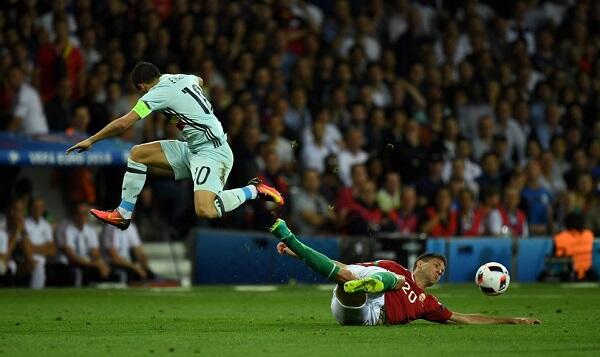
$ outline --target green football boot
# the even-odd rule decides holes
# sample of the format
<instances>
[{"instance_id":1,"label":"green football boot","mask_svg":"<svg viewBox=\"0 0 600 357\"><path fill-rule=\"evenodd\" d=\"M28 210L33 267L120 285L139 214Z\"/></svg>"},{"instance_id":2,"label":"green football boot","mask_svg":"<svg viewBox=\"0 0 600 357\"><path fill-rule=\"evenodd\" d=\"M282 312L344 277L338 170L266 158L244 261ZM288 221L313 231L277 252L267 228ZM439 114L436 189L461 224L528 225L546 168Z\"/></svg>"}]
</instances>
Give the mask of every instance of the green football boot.
<instances>
[{"instance_id":1,"label":"green football boot","mask_svg":"<svg viewBox=\"0 0 600 357\"><path fill-rule=\"evenodd\" d=\"M384 291L384 283L380 280L376 278L372 277L365 277L365 278L348 281L344 284L344 291L347 293L356 293L360 292L369 293L378 293Z\"/></svg>"}]
</instances>

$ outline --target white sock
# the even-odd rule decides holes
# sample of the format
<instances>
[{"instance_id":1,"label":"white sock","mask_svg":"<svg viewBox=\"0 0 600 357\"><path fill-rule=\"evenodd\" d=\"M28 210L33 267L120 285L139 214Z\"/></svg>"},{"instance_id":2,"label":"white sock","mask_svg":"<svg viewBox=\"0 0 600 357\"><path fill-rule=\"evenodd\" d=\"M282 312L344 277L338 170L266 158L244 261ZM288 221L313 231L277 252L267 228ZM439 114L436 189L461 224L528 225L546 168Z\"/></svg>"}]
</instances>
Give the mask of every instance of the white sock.
<instances>
[{"instance_id":1,"label":"white sock","mask_svg":"<svg viewBox=\"0 0 600 357\"><path fill-rule=\"evenodd\" d=\"M123 178L121 202L117 209L123 218L130 220L138 197L145 184L147 165L139 163L129 158L127 162L127 170Z\"/></svg>"},{"instance_id":2,"label":"white sock","mask_svg":"<svg viewBox=\"0 0 600 357\"><path fill-rule=\"evenodd\" d=\"M223 191L217 194L215 201L215 205L218 216L221 217L224 213L229 212L235 209L245 202L245 201L255 199L257 196L257 191L255 185L249 185L244 187L228 190Z\"/></svg>"}]
</instances>

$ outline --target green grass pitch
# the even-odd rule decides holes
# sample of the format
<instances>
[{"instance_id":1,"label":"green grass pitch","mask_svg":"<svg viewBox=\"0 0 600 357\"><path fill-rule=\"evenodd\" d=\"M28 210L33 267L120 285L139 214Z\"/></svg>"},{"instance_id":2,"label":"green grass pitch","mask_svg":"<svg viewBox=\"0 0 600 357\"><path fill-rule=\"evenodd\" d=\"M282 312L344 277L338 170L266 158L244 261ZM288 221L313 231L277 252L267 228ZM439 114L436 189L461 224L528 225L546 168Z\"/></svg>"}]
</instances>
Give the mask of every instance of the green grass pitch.
<instances>
[{"instance_id":1,"label":"green grass pitch","mask_svg":"<svg viewBox=\"0 0 600 357\"><path fill-rule=\"evenodd\" d=\"M405 356L507 355L600 355L600 287L566 287L562 285L513 285L504 296L488 298L469 285L444 285L430 291L451 309L462 312L538 317L544 324L533 326L497 325L487 326L441 325L425 322L415 322L405 326L341 327L332 319L329 307L331 292L312 286L282 287L270 292L239 292L230 287L195 288L187 291L159 291L148 289L108 290L84 289L53 289L38 291L5 289L0 291L0 355L10 356L75 355L148 356L152 355L255 356Z\"/></svg>"}]
</instances>

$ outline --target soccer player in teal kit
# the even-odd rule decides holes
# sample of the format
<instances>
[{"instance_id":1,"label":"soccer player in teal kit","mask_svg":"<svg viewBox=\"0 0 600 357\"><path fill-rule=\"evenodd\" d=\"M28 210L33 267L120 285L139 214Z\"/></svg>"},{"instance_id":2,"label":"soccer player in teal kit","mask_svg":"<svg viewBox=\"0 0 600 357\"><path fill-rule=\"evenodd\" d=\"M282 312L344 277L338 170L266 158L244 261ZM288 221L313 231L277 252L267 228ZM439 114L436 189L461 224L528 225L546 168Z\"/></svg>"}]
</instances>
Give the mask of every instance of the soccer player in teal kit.
<instances>
[{"instance_id":1,"label":"soccer player in teal kit","mask_svg":"<svg viewBox=\"0 0 600 357\"><path fill-rule=\"evenodd\" d=\"M122 201L116 209L105 211L92 209L91 214L102 221L125 230L129 225L137 198L144 185L148 166L172 171L176 179L192 179L194 187L194 202L196 214L204 218L215 218L235 209L247 200L259 198L283 205L285 200L277 190L264 184L254 177L246 187L227 190L223 189L234 162L233 154L227 142L227 137L209 102L204 95L202 89L203 80L195 75L181 74L161 74L156 66L147 62L141 62L136 64L131 74L132 81L136 88L144 94L129 113L111 122L97 133L69 148L66 153L87 151L95 142L121 134L139 120L147 117L151 112L160 111L174 122L186 141L164 140L137 145L132 148L127 164L122 186Z\"/></svg>"}]
</instances>

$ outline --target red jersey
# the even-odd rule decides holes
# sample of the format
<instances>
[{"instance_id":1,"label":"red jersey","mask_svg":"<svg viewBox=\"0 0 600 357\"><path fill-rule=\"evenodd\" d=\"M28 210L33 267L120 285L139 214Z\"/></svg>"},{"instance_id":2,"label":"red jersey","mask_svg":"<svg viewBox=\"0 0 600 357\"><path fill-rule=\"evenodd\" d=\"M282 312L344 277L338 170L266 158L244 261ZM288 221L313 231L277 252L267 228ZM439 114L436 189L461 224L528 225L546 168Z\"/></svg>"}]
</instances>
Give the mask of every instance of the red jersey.
<instances>
[{"instance_id":1,"label":"red jersey","mask_svg":"<svg viewBox=\"0 0 600 357\"><path fill-rule=\"evenodd\" d=\"M389 291L385 292L385 302L386 324L404 324L419 319L423 319L434 322L444 323L451 318L452 312L439 302L435 296L427 294L415 283L413 274L401 265L392 260L381 260L369 263L362 263L359 265L370 266L377 266L405 277L405 282L403 287L399 290Z\"/></svg>"}]
</instances>

